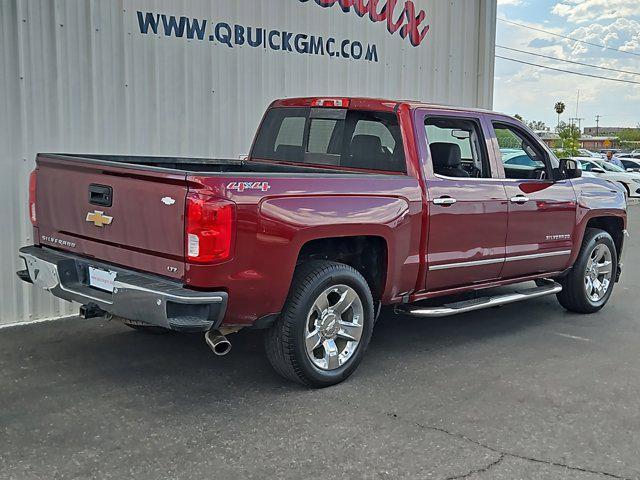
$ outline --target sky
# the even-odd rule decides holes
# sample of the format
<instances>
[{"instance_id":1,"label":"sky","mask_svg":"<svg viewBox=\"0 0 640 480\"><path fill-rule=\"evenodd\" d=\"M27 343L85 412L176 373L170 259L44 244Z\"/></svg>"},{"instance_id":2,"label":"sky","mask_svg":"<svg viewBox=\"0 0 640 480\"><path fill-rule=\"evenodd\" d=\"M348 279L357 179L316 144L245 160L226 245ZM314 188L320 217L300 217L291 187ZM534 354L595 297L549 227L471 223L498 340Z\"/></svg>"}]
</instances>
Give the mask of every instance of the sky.
<instances>
[{"instance_id":1,"label":"sky","mask_svg":"<svg viewBox=\"0 0 640 480\"><path fill-rule=\"evenodd\" d=\"M640 82L640 0L498 0L497 45L535 53L541 55L638 73L634 75L586 67L498 48L495 54L527 62L588 74ZM520 114L527 120L541 120L553 128L558 123L554 107L557 101L563 101L568 108L561 119L568 121L570 117L582 117L582 127L596 125L595 115L601 115L600 126L623 126L634 127L640 124L640 84L627 84L566 74L496 58L494 109L511 115ZM505 20L574 38L619 49L623 52L587 45L507 23ZM576 109L579 89L580 99L577 116Z\"/></svg>"}]
</instances>

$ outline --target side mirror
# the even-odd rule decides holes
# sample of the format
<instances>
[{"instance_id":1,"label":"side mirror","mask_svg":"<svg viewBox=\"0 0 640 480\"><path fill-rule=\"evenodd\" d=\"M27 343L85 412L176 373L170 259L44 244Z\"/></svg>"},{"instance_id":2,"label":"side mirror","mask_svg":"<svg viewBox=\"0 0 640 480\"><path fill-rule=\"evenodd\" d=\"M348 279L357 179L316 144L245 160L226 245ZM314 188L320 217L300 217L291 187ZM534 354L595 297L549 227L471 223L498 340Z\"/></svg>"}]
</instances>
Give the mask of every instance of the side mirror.
<instances>
[{"instance_id":1,"label":"side mirror","mask_svg":"<svg viewBox=\"0 0 640 480\"><path fill-rule=\"evenodd\" d=\"M595 167L590 170L594 173L598 173L602 174L607 172L603 169L599 167Z\"/></svg>"},{"instance_id":2,"label":"side mirror","mask_svg":"<svg viewBox=\"0 0 640 480\"><path fill-rule=\"evenodd\" d=\"M582 170L577 160L570 159L561 159L560 162L559 170L563 179L573 179L582 177Z\"/></svg>"}]
</instances>

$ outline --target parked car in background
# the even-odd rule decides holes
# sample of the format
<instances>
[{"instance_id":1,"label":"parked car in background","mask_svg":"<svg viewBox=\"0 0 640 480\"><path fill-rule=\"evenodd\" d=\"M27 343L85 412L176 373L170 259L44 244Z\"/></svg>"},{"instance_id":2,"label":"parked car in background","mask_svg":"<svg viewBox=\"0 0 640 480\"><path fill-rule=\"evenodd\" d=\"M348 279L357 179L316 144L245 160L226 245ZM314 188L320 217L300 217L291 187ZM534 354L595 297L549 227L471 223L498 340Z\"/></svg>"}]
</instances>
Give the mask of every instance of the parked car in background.
<instances>
[{"instance_id":1,"label":"parked car in background","mask_svg":"<svg viewBox=\"0 0 640 480\"><path fill-rule=\"evenodd\" d=\"M578 151L582 157L589 158L596 158L600 159L603 158L603 155L599 153L591 151L587 149L578 149Z\"/></svg>"},{"instance_id":2,"label":"parked car in background","mask_svg":"<svg viewBox=\"0 0 640 480\"><path fill-rule=\"evenodd\" d=\"M625 190L625 194L629 197L635 198L640 197L640 173L628 172L621 168L608 162L594 160L590 158L577 157L572 158L580 162L583 172L583 176L588 177L599 177L614 182L623 186Z\"/></svg>"},{"instance_id":3,"label":"parked car in background","mask_svg":"<svg viewBox=\"0 0 640 480\"><path fill-rule=\"evenodd\" d=\"M624 166L624 167L627 172L640 172L640 155L635 156L625 156L623 155L618 157L618 158Z\"/></svg>"},{"instance_id":4,"label":"parked car in background","mask_svg":"<svg viewBox=\"0 0 640 480\"><path fill-rule=\"evenodd\" d=\"M535 167L533 168L542 166L542 163L538 161L532 160L530 156L525 153L522 149L515 149L505 148L500 150L502 155L503 163L511 167L516 166Z\"/></svg>"}]
</instances>

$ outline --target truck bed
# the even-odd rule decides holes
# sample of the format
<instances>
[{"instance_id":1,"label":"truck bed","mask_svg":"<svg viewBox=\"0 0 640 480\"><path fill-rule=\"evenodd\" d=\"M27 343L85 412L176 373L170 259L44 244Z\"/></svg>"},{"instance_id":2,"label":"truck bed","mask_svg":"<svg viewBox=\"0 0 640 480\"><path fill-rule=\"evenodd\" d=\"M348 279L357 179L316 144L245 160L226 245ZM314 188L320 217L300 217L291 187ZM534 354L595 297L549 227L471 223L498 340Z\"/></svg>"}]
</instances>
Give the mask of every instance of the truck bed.
<instances>
[{"instance_id":1,"label":"truck bed","mask_svg":"<svg viewBox=\"0 0 640 480\"><path fill-rule=\"evenodd\" d=\"M399 180L398 176L345 171L334 167L316 168L276 162L267 162L232 159L66 154L38 154L37 159L37 244L68 251L146 272L167 276L179 281L185 281L185 210L187 194L202 190L212 195L238 203L253 202L256 198L247 198L245 193L259 187L260 196L276 193L276 184L284 186L283 192L289 192L292 184L298 192L307 189L314 193L327 191L330 179L359 184L362 175L380 179ZM305 188L291 176L304 178Z\"/></svg>"},{"instance_id":2,"label":"truck bed","mask_svg":"<svg viewBox=\"0 0 640 480\"><path fill-rule=\"evenodd\" d=\"M345 168L337 168L329 165L325 168L295 164L256 161L252 160L217 158L137 156L115 155L77 154L45 154L38 155L71 161L113 164L117 164L123 167L130 167L156 169L166 169L197 173L201 174L226 173L309 173L344 174ZM357 174L367 174L361 172Z\"/></svg>"}]
</instances>

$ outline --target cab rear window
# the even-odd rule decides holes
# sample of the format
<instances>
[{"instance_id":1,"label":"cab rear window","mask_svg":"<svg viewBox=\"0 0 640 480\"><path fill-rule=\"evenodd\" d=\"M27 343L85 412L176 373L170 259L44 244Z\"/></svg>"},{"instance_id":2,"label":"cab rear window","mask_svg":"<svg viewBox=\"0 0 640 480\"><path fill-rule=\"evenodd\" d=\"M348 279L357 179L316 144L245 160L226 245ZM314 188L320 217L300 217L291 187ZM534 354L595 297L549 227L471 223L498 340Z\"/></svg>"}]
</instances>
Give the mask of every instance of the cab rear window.
<instances>
[{"instance_id":1,"label":"cab rear window","mask_svg":"<svg viewBox=\"0 0 640 480\"><path fill-rule=\"evenodd\" d=\"M406 169L403 142L397 117L394 113L325 108L273 108L267 113L258 133L251 157L261 159L312 165L325 165L402 173L406 173Z\"/></svg>"}]
</instances>

